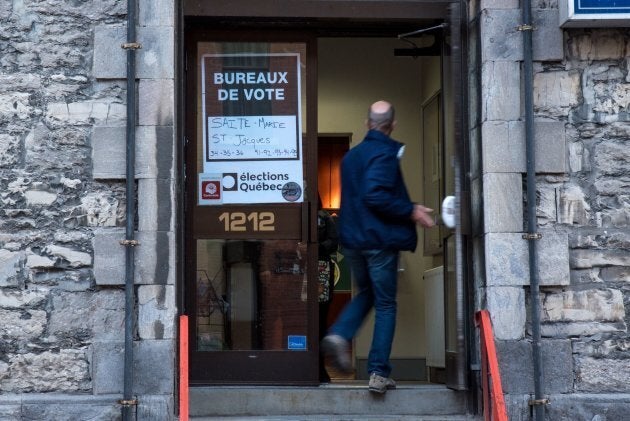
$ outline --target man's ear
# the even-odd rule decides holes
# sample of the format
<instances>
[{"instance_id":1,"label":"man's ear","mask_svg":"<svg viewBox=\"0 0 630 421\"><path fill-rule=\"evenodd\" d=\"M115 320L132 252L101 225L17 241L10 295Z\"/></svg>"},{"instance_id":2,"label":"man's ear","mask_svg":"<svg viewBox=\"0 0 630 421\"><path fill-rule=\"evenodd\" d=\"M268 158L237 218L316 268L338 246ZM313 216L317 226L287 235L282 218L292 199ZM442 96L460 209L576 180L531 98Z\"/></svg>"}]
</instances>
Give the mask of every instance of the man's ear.
<instances>
[{"instance_id":1,"label":"man's ear","mask_svg":"<svg viewBox=\"0 0 630 421\"><path fill-rule=\"evenodd\" d=\"M364 124L365 124L366 127L369 128L369 121L370 120L366 119Z\"/></svg>"}]
</instances>

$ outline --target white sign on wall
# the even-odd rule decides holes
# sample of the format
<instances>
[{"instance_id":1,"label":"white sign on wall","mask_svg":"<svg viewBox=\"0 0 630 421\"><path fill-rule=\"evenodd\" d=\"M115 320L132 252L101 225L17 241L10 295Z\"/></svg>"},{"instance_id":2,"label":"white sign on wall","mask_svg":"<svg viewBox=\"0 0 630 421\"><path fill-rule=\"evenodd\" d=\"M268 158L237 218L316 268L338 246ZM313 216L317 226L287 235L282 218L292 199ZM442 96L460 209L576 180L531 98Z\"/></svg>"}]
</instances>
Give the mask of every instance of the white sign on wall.
<instances>
[{"instance_id":1,"label":"white sign on wall","mask_svg":"<svg viewBox=\"0 0 630 421\"><path fill-rule=\"evenodd\" d=\"M203 146L203 173L198 176L199 205L303 202L303 180L301 112L300 57L298 53L270 53L266 54L208 54L201 57L202 77ZM219 188L213 195L209 192Z\"/></svg>"},{"instance_id":2,"label":"white sign on wall","mask_svg":"<svg viewBox=\"0 0 630 421\"><path fill-rule=\"evenodd\" d=\"M625 27L630 26L630 0L559 0L560 18L560 26L565 27Z\"/></svg>"}]
</instances>

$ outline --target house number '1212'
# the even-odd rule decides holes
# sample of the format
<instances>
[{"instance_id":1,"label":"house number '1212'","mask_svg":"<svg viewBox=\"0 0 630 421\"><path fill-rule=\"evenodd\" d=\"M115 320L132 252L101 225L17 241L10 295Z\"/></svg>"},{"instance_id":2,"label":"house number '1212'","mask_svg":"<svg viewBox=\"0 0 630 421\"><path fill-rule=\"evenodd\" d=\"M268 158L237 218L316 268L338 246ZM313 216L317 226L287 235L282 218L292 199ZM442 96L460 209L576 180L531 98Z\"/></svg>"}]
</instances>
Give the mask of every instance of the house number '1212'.
<instances>
[{"instance_id":1,"label":"house number '1212'","mask_svg":"<svg viewBox=\"0 0 630 421\"><path fill-rule=\"evenodd\" d=\"M224 230L227 232L246 232L249 228L254 231L275 231L275 214L272 212L252 212L248 214L244 212L224 212L219 217L219 221L224 222Z\"/></svg>"}]
</instances>

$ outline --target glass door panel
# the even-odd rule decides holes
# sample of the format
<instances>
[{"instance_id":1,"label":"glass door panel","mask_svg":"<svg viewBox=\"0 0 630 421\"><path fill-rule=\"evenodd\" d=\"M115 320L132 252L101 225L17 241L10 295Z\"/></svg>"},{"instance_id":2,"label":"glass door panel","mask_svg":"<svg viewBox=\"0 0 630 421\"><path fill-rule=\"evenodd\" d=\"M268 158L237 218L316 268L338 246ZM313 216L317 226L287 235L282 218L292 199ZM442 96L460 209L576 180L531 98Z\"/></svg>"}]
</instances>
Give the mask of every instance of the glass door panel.
<instances>
[{"instance_id":1,"label":"glass door panel","mask_svg":"<svg viewBox=\"0 0 630 421\"><path fill-rule=\"evenodd\" d=\"M309 138L306 113L307 101L307 42L257 42L207 41L209 34L199 32L190 37L188 61L196 64L187 77L188 113L187 124L187 226L186 311L190 316L190 344L191 384L296 384L317 382L317 304L315 267L317 248L313 246L309 226L314 208L306 190L312 169Z\"/></svg>"}]
</instances>

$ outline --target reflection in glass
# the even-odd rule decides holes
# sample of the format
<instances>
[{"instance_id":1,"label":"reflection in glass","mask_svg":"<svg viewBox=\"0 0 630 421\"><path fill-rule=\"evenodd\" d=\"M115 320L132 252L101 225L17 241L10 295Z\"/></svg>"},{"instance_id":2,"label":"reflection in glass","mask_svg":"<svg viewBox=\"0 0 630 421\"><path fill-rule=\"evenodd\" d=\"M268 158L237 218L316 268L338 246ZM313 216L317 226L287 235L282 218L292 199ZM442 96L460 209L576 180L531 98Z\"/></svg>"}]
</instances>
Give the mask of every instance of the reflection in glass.
<instances>
[{"instance_id":1,"label":"reflection in glass","mask_svg":"<svg viewBox=\"0 0 630 421\"><path fill-rule=\"evenodd\" d=\"M296 240L197 240L197 349L201 351L236 350L286 350L289 346L288 337L306 338L307 330L306 256Z\"/></svg>"}]
</instances>

